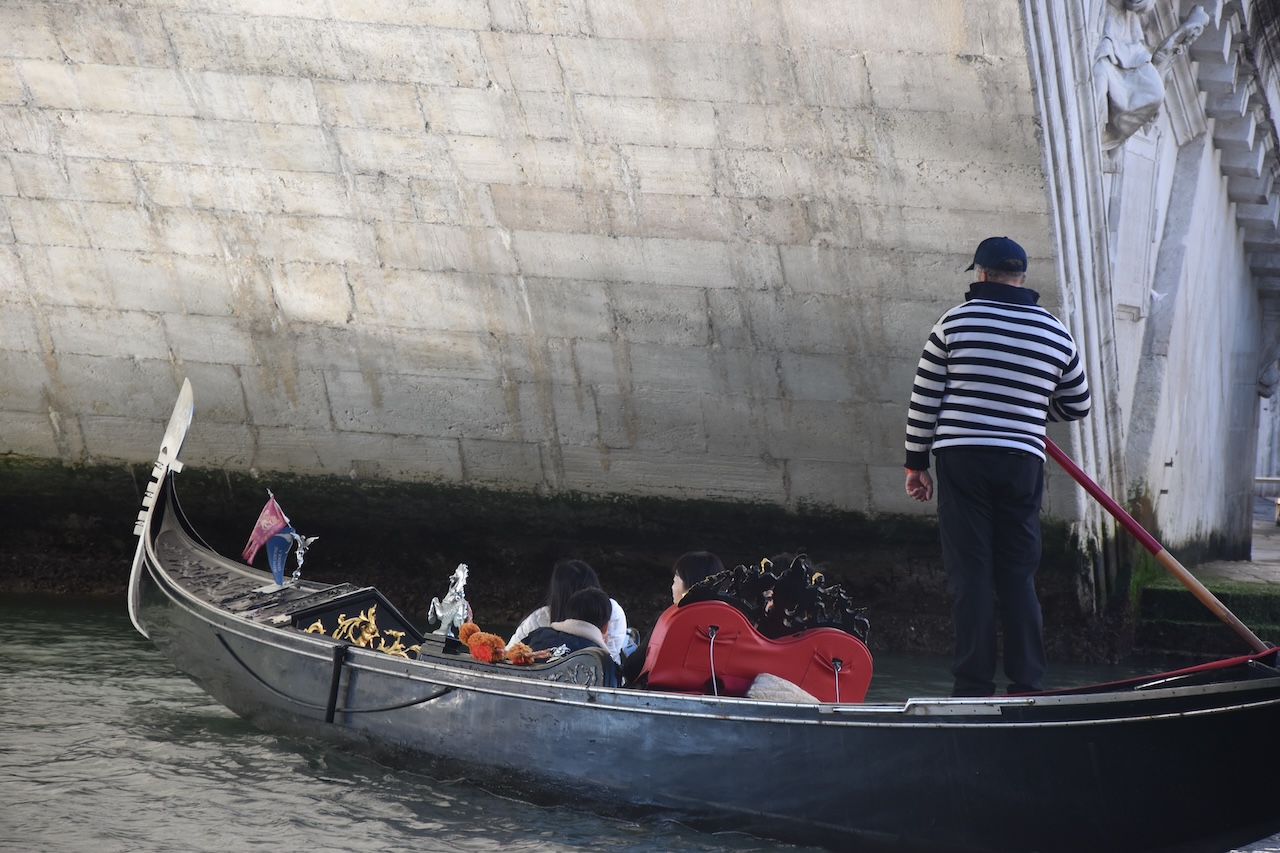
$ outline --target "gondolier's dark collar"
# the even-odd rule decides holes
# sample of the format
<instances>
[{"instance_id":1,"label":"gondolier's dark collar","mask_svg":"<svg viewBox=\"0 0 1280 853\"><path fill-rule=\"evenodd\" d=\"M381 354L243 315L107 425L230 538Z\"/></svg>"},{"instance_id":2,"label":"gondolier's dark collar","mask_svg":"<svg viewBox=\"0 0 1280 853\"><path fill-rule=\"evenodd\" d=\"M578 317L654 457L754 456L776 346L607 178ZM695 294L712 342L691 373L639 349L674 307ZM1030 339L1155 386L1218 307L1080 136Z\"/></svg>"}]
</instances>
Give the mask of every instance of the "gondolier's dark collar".
<instances>
[{"instance_id":1,"label":"gondolier's dark collar","mask_svg":"<svg viewBox=\"0 0 1280 853\"><path fill-rule=\"evenodd\" d=\"M1039 293L1031 289L998 282L987 281L973 282L965 296L966 301L977 299L983 299L1008 303L1033 305L1038 303Z\"/></svg>"}]
</instances>

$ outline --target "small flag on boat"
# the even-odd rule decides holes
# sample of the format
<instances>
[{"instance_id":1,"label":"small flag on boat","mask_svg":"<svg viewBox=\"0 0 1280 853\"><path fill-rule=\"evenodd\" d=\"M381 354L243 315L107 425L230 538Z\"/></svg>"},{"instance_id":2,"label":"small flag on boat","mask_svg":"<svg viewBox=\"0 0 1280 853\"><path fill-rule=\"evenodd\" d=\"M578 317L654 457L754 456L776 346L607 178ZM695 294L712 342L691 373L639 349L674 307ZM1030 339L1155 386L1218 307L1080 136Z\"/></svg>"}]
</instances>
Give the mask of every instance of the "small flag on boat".
<instances>
[{"instance_id":1,"label":"small flag on boat","mask_svg":"<svg viewBox=\"0 0 1280 853\"><path fill-rule=\"evenodd\" d=\"M268 490L269 499L259 515L247 544L242 553L242 558L251 565L260 548L273 536L288 526L289 521L277 503L272 493Z\"/></svg>"},{"instance_id":2,"label":"small flag on boat","mask_svg":"<svg viewBox=\"0 0 1280 853\"><path fill-rule=\"evenodd\" d=\"M278 586L283 584L286 560L296 540L299 544L299 569L301 562L301 556L304 547L301 539L293 527L285 526L267 540L266 546L269 564L273 575L274 582Z\"/></svg>"}]
</instances>

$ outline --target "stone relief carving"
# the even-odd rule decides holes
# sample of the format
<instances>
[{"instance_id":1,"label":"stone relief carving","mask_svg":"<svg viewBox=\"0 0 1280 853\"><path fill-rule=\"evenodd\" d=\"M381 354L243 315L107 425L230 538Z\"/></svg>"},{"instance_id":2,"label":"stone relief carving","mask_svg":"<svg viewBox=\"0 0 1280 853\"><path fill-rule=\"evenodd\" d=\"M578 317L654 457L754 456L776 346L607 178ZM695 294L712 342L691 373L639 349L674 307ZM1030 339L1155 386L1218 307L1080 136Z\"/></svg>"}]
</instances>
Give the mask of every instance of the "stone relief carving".
<instances>
[{"instance_id":1,"label":"stone relief carving","mask_svg":"<svg viewBox=\"0 0 1280 853\"><path fill-rule=\"evenodd\" d=\"M1153 9L1158 0L1107 0L1102 22L1102 35L1094 57L1094 81L1102 130L1102 148L1108 151L1117 148L1157 116L1165 97L1165 82L1171 61L1200 36L1211 19L1201 6L1195 6L1179 26L1152 51L1148 49L1142 23L1143 17Z\"/></svg>"}]
</instances>

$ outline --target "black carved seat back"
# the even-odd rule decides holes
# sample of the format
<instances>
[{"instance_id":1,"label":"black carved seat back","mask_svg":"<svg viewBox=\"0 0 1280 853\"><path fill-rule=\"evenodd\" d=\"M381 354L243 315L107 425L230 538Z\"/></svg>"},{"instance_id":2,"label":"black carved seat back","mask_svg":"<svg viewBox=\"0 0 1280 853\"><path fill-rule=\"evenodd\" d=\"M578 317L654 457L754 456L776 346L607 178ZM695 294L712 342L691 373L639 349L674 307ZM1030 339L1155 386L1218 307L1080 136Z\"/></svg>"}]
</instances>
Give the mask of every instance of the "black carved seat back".
<instances>
[{"instance_id":1,"label":"black carved seat back","mask_svg":"<svg viewBox=\"0 0 1280 853\"><path fill-rule=\"evenodd\" d=\"M767 558L752 566L740 565L712 576L692 586L680 604L709 600L727 601L742 610L761 634L772 639L789 636L810 628L827 627L840 629L866 642L869 630L869 621L865 615L866 608L856 607L846 592L837 584L827 584L823 574L814 568L805 554L794 557L787 566L777 566Z\"/></svg>"}]
</instances>

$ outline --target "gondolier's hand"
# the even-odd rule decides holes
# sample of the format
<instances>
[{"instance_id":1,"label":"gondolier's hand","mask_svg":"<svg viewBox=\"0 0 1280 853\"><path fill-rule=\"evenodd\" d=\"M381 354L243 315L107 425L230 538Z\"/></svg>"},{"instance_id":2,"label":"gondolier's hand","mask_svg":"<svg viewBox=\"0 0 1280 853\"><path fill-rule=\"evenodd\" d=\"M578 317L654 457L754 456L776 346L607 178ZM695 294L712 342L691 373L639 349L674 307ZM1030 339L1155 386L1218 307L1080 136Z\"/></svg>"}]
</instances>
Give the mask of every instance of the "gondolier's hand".
<instances>
[{"instance_id":1,"label":"gondolier's hand","mask_svg":"<svg viewBox=\"0 0 1280 853\"><path fill-rule=\"evenodd\" d=\"M906 478L905 487L907 495L918 501L924 502L931 499L933 492L933 482L931 476L927 470L917 470L906 469Z\"/></svg>"}]
</instances>

